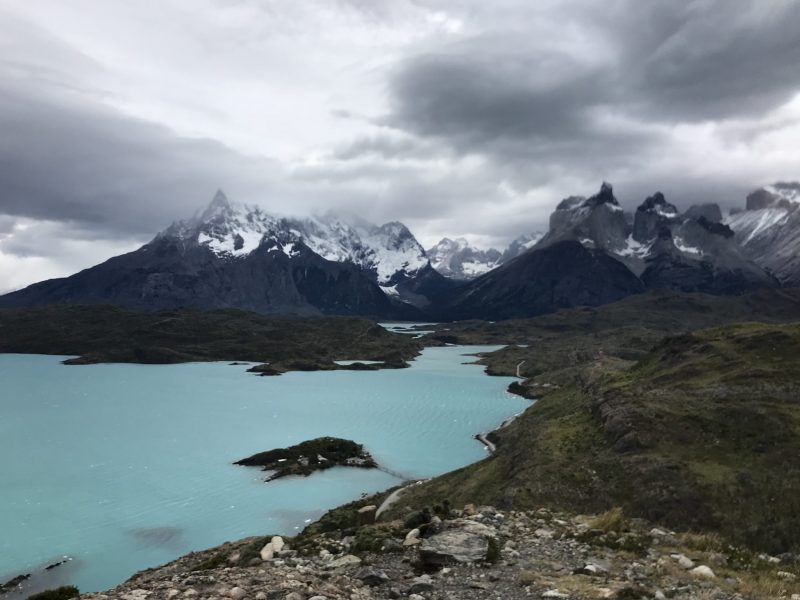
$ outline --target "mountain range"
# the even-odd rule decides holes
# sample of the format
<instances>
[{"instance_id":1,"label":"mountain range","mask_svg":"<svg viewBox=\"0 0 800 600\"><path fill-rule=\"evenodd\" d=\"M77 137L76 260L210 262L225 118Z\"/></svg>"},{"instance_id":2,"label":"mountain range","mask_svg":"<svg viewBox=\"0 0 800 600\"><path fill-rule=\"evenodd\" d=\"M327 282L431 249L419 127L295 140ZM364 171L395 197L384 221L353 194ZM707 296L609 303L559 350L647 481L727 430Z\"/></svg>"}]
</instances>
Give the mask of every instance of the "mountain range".
<instances>
[{"instance_id":1,"label":"mountain range","mask_svg":"<svg viewBox=\"0 0 800 600\"><path fill-rule=\"evenodd\" d=\"M58 304L114 304L145 310L191 306L204 309L234 307L266 314L337 314L406 319L500 319L532 316L578 305L601 305L650 289L730 294L800 283L800 184L780 183L749 194L745 208L725 218L717 204L695 205L682 213L659 192L645 199L632 215L621 207L610 184L605 184L592 197L572 196L560 202L551 216L548 232L517 237L505 251L472 247L465 239L444 239L426 251L405 225L395 221L378 226L358 219L343 219L332 214L310 218L276 217L256 207L231 203L220 190L203 212L190 219L175 222L144 246L66 278L48 280L0 297L0 307Z\"/></svg>"}]
</instances>

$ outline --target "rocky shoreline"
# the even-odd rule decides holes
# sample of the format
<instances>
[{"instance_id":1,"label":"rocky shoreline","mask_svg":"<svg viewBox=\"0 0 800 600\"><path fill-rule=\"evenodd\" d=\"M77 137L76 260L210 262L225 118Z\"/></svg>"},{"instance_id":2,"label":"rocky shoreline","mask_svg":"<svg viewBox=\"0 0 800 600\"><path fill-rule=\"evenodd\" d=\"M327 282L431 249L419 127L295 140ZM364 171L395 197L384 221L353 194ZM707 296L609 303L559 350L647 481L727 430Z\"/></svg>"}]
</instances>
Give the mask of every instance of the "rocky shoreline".
<instances>
[{"instance_id":1,"label":"rocky shoreline","mask_svg":"<svg viewBox=\"0 0 800 600\"><path fill-rule=\"evenodd\" d=\"M186 556L164 566L139 573L124 584L109 591L83 595L86 600L358 600L407 598L411 600L548 599L646 599L751 600L766 598L798 599L798 568L795 559L753 555L740 548L722 545L713 537L673 532L640 520L626 520L618 510L597 516L574 515L546 510L500 512L494 508L468 505L459 511L440 507L372 522L375 505L349 506L353 526L330 527L330 513L313 529L289 540L280 537L250 538Z\"/></svg>"}]
</instances>

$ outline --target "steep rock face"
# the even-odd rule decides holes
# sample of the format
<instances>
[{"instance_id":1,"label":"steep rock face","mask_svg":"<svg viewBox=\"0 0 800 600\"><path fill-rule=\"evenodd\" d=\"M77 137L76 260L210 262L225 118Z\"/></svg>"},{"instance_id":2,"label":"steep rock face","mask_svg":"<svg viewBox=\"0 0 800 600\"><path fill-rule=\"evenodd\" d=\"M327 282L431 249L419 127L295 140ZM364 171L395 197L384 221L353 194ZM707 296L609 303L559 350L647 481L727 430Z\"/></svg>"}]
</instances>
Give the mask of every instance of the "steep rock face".
<instances>
[{"instance_id":1,"label":"steep rock face","mask_svg":"<svg viewBox=\"0 0 800 600\"><path fill-rule=\"evenodd\" d=\"M671 225L680 219L679 211L675 206L667 202L662 192L657 192L652 196L648 197L637 209L634 219L633 234L633 239L641 244L651 243L662 227Z\"/></svg>"},{"instance_id":2,"label":"steep rock face","mask_svg":"<svg viewBox=\"0 0 800 600\"><path fill-rule=\"evenodd\" d=\"M724 221L735 233L735 239L742 248L745 255L760 266L770 271L785 285L795 286L800 285L800 183L780 183L773 186L768 186L752 193L747 197L746 210L733 213Z\"/></svg>"},{"instance_id":3,"label":"steep rock face","mask_svg":"<svg viewBox=\"0 0 800 600\"><path fill-rule=\"evenodd\" d=\"M728 226L705 216L716 217L716 210L704 208L691 211L698 218L668 212L657 221L650 216L648 224L659 223L655 239L642 239L641 246L647 250L633 266L634 270L640 273L643 281L651 289L661 288L689 292L702 292L722 294L735 294L764 287L775 287L778 283L760 267L746 257L734 238L734 233ZM654 211L637 209L637 224L641 216ZM644 226L638 231L648 231Z\"/></svg>"},{"instance_id":4,"label":"steep rock face","mask_svg":"<svg viewBox=\"0 0 800 600\"><path fill-rule=\"evenodd\" d=\"M614 195L612 185L603 183L599 192L590 198L575 196L563 200L551 215L549 231L537 245L537 249L567 240L577 241L586 246L604 250L614 253L622 251L627 247L626 241L630 233L630 226L619 203Z\"/></svg>"},{"instance_id":5,"label":"steep rock face","mask_svg":"<svg viewBox=\"0 0 800 600\"><path fill-rule=\"evenodd\" d=\"M431 266L444 276L460 280L472 279L485 273L497 266L501 258L501 253L493 248L482 250L473 246L464 238L458 238L454 240L444 238L426 252Z\"/></svg>"},{"instance_id":6,"label":"steep rock face","mask_svg":"<svg viewBox=\"0 0 800 600\"><path fill-rule=\"evenodd\" d=\"M643 283L623 264L602 251L587 248L575 241L567 240L531 250L475 280L460 289L442 313L442 318L455 319L481 318L488 319L500 319L528 317L555 311L561 308L583 305L595 306L617 300L644 291Z\"/></svg>"},{"instance_id":7,"label":"steep rock face","mask_svg":"<svg viewBox=\"0 0 800 600\"><path fill-rule=\"evenodd\" d=\"M551 217L550 231L537 247L544 247L559 240L574 240L589 248L600 249L623 263L650 288L665 288L684 291L697 291L728 294L777 285L775 280L745 255L729 227L721 223L721 211L717 205L710 204L691 207L684 215L659 192L647 198L637 209L632 219L627 218L616 199L610 184L603 184L600 192L591 198L571 197L561 202Z\"/></svg>"}]
</instances>

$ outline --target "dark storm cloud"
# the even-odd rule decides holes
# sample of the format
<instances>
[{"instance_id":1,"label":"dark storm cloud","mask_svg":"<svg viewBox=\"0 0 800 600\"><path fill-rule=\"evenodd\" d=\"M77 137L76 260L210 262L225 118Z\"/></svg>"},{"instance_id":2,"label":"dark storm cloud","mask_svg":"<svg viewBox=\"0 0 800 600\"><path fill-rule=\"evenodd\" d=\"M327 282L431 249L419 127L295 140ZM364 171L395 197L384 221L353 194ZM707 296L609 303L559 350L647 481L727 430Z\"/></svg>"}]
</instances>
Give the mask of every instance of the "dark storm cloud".
<instances>
[{"instance_id":1,"label":"dark storm cloud","mask_svg":"<svg viewBox=\"0 0 800 600\"><path fill-rule=\"evenodd\" d=\"M0 179L3 183L2 213L38 219L84 221L124 234L152 233L165 225L165 220L192 215L203 199L211 197L219 185L246 190L256 184L262 185L270 166L268 161L249 159L214 141L180 138L164 127L127 117L86 100L80 102L49 96L20 85L13 89L6 80L0 82Z\"/></svg>"},{"instance_id":2,"label":"dark storm cloud","mask_svg":"<svg viewBox=\"0 0 800 600\"><path fill-rule=\"evenodd\" d=\"M800 2L778 0L755 3L739 0L710 0L706 1L649 3L619 0L606 3L565 2L546 15L550 25L549 37L540 38L538 29L526 33L525 24L539 23L543 16L533 4L502 2L485 30L462 42L409 57L396 71L390 83L391 111L384 123L419 136L437 138L463 153L484 153L504 161L544 159L566 170L590 169L599 164L616 168L645 163L664 141L668 126L707 120L718 121L738 117L758 117L791 99L800 89ZM560 26L568 43L558 43Z\"/></svg>"},{"instance_id":3,"label":"dark storm cloud","mask_svg":"<svg viewBox=\"0 0 800 600\"><path fill-rule=\"evenodd\" d=\"M632 84L628 90L622 78L622 91L651 118L681 120L720 119L760 114L785 102L798 92L800 72L800 3L793 0L769 0L758 2L743 0L710 0L689 3L682 7L677 3L665 3L652 10L650 19L652 37L624 47L628 54L624 59L623 72L627 64L633 68ZM628 29L620 38L624 45L626 39L637 39L624 35L638 28L640 21L629 19ZM669 6L674 7L672 15L664 14Z\"/></svg>"}]
</instances>

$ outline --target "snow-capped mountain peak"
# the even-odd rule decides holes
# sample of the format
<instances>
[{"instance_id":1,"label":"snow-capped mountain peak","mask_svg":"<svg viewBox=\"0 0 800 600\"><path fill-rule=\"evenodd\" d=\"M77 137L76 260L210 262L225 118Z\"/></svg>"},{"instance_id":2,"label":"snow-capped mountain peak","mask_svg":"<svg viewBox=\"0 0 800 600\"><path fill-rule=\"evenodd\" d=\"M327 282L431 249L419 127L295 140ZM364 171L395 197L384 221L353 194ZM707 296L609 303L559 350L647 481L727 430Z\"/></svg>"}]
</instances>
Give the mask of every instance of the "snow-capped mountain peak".
<instances>
[{"instance_id":1,"label":"snow-capped mountain peak","mask_svg":"<svg viewBox=\"0 0 800 600\"><path fill-rule=\"evenodd\" d=\"M431 264L440 274L457 279L471 279L481 275L496 267L500 263L501 253L493 248L485 250L472 246L466 239L461 237L456 239L444 238L434 246L427 251Z\"/></svg>"},{"instance_id":2,"label":"snow-capped mountain peak","mask_svg":"<svg viewBox=\"0 0 800 600\"><path fill-rule=\"evenodd\" d=\"M379 285L390 286L414 277L429 264L424 250L408 229L400 222L392 222L379 226L360 221L354 225L330 213L323 216L299 218L279 217L266 213L260 207L230 202L222 191L218 191L209 205L197 218L176 222L159 236L177 237L185 244L194 244L206 248L223 260L234 260L245 257L261 249L267 252L281 251L292 259L304 247L326 260L334 262L349 262L372 274Z\"/></svg>"}]
</instances>

